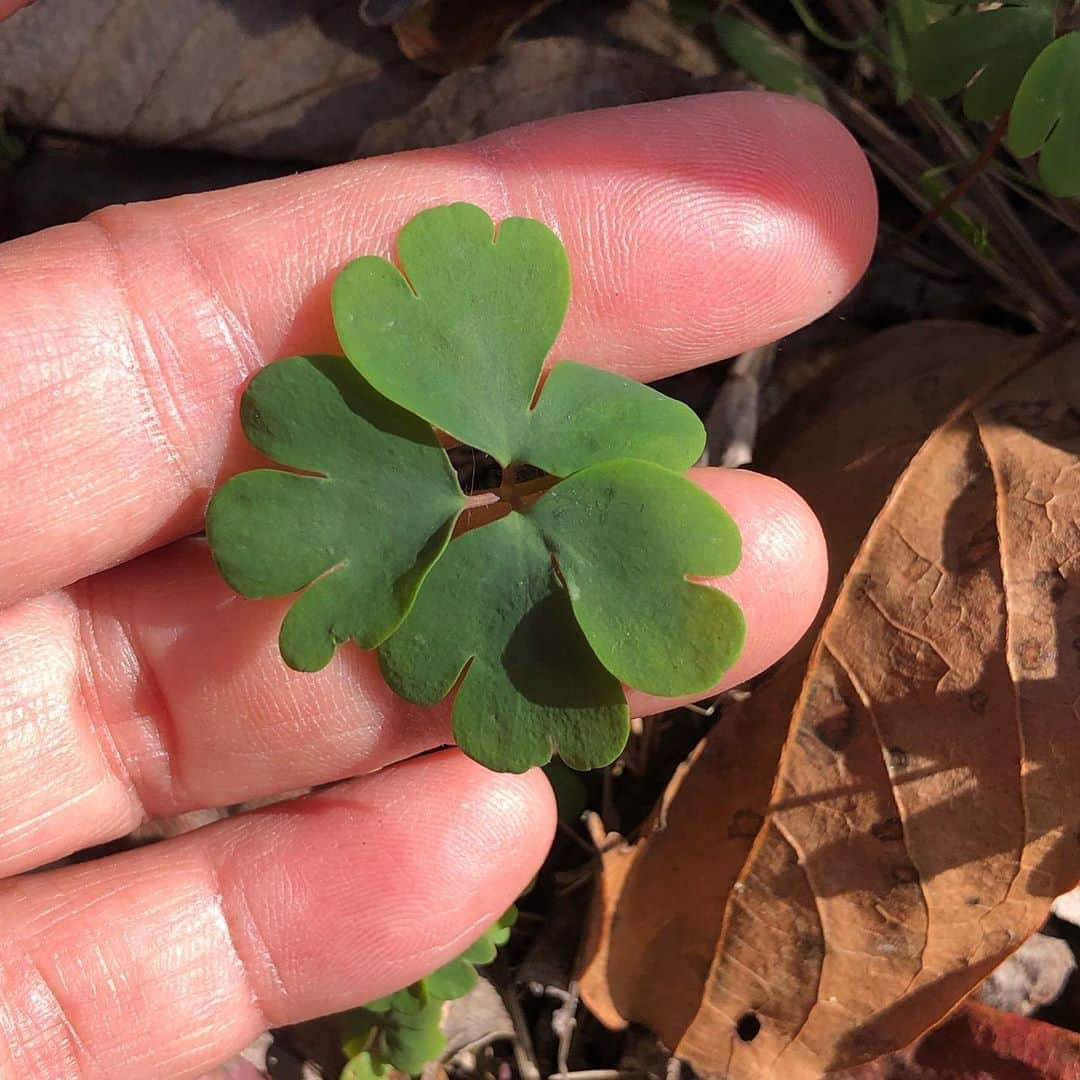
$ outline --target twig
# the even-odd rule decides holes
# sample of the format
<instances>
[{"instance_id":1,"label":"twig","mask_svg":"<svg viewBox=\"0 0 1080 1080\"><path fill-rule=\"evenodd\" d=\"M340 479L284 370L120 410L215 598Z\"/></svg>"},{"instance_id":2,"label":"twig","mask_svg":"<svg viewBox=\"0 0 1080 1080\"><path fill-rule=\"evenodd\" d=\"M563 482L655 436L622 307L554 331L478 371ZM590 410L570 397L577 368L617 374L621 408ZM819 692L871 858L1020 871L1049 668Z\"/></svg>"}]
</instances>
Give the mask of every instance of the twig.
<instances>
[{"instance_id":1,"label":"twig","mask_svg":"<svg viewBox=\"0 0 1080 1080\"><path fill-rule=\"evenodd\" d=\"M1004 112L995 125L978 156L965 173L936 205L931 208L910 231L907 238L913 241L930 225L936 222L958 201L963 197L988 165L1002 142L1008 126L1009 114Z\"/></svg>"},{"instance_id":2,"label":"twig","mask_svg":"<svg viewBox=\"0 0 1080 1080\"><path fill-rule=\"evenodd\" d=\"M611 830L619 831L620 817L615 803L613 787L615 765L604 770L602 774L601 793L601 817Z\"/></svg>"},{"instance_id":3,"label":"twig","mask_svg":"<svg viewBox=\"0 0 1080 1080\"><path fill-rule=\"evenodd\" d=\"M841 118L867 141L867 154L875 164L908 198L917 207L928 211L931 202L910 177L920 175L932 167L919 153L862 103L834 83L829 89L831 99ZM1027 316L1038 329L1059 324L1060 313L1032 283L1009 272L997 261L988 257L946 219L940 219L935 225L978 266L1007 292L1018 298L1027 307Z\"/></svg>"},{"instance_id":4,"label":"twig","mask_svg":"<svg viewBox=\"0 0 1080 1080\"><path fill-rule=\"evenodd\" d=\"M1060 275L998 187L987 174L977 177L981 182L972 193L973 200L979 195L978 202L999 247L1003 240L1011 242L1011 258L1016 267L1031 268L1041 279L1041 283L1028 281L1037 290L1045 293L1055 305L1057 317L1048 325L1058 326L1075 318L1080 302L1073 291ZM908 113L937 133L945 144L945 152L967 159L975 156L975 149L965 134L939 103L912 98L907 104Z\"/></svg>"},{"instance_id":5,"label":"twig","mask_svg":"<svg viewBox=\"0 0 1080 1080\"><path fill-rule=\"evenodd\" d=\"M1080 232L1080 214L1065 200L1045 195L1037 180L1032 180L1023 169L1010 166L1000 161L993 161L987 171L1012 191L1043 213L1075 232Z\"/></svg>"},{"instance_id":6,"label":"twig","mask_svg":"<svg viewBox=\"0 0 1080 1080\"><path fill-rule=\"evenodd\" d=\"M558 1071L555 1075L559 1077L567 1077L569 1067L569 1054L577 1022L576 1015L578 1004L578 985L576 981L571 983L565 998L553 1013L551 1019L551 1026L558 1039L556 1059Z\"/></svg>"},{"instance_id":7,"label":"twig","mask_svg":"<svg viewBox=\"0 0 1080 1080\"><path fill-rule=\"evenodd\" d=\"M790 0L791 6L808 32L824 44L828 46L842 51L853 52L858 52L873 44L873 28L851 40L846 40L835 35L826 30L813 14L802 0Z\"/></svg>"},{"instance_id":8,"label":"twig","mask_svg":"<svg viewBox=\"0 0 1080 1080\"><path fill-rule=\"evenodd\" d=\"M515 1030L515 1037L513 1043L515 1059L519 1073L523 1080L541 1080L541 1073L537 1062L529 1028L513 986L505 960L500 952L495 961L495 966L500 994L509 1013Z\"/></svg>"},{"instance_id":9,"label":"twig","mask_svg":"<svg viewBox=\"0 0 1080 1080\"><path fill-rule=\"evenodd\" d=\"M689 703L684 706L687 710L705 718L711 718L715 713L720 703L722 695L717 695L708 706L704 707L695 703Z\"/></svg>"},{"instance_id":10,"label":"twig","mask_svg":"<svg viewBox=\"0 0 1080 1080\"><path fill-rule=\"evenodd\" d=\"M767 381L777 350L777 342L773 342L745 351L731 364L727 377L719 390L706 418L706 464L717 464L729 468L736 468L751 462L759 425L759 410L762 385Z\"/></svg>"},{"instance_id":11,"label":"twig","mask_svg":"<svg viewBox=\"0 0 1080 1080\"><path fill-rule=\"evenodd\" d=\"M567 837L581 848L593 859L596 855L596 849L576 833L575 830L565 823L560 821L557 824L558 831Z\"/></svg>"}]
</instances>

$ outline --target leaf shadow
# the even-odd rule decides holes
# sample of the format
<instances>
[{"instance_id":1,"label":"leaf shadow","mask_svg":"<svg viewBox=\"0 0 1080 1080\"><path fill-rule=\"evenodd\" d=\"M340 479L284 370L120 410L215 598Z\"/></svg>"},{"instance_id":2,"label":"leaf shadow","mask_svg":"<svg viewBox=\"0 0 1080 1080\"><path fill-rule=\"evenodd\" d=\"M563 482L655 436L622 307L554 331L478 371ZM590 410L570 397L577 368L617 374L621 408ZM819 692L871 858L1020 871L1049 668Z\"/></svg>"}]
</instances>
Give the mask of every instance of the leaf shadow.
<instances>
[{"instance_id":1,"label":"leaf shadow","mask_svg":"<svg viewBox=\"0 0 1080 1080\"><path fill-rule=\"evenodd\" d=\"M586 670L599 668L599 663L574 617L568 596L561 587L556 586L529 609L516 626L500 658L505 673L515 688L530 701L539 706L567 709L584 709L611 704L606 682L575 677Z\"/></svg>"},{"instance_id":2,"label":"leaf shadow","mask_svg":"<svg viewBox=\"0 0 1080 1080\"><path fill-rule=\"evenodd\" d=\"M848 1032L837 1043L830 1072L834 1069L847 1069L868 1062L899 1049L895 1035L898 1024L912 1031L912 1040L942 1021L941 1001L958 1001L993 972L999 961L996 956L928 983ZM972 1070L968 1075L1002 1076L998 1071L983 1073L979 1071L976 1062L965 1058L964 1065ZM1016 1077L1032 1078L1033 1074L1026 1069ZM991 1066L1000 1066L1000 1060L993 1060Z\"/></svg>"}]
</instances>

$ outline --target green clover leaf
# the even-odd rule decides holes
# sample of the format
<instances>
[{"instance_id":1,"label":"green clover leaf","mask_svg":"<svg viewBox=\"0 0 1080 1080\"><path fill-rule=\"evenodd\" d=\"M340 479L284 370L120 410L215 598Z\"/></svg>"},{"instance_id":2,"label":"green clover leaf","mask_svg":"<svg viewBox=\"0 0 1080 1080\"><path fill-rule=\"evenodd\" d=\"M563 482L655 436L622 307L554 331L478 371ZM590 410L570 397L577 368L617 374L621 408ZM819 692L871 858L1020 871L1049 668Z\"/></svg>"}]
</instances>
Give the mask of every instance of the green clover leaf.
<instances>
[{"instance_id":1,"label":"green clover leaf","mask_svg":"<svg viewBox=\"0 0 1080 1080\"><path fill-rule=\"evenodd\" d=\"M510 931L517 918L517 908L513 905L458 957L433 973L401 990L342 1015L342 1050L348 1060L339 1080L381 1080L391 1068L412 1075L420 1074L425 1066L442 1055L445 1043L440 1024L443 1001L464 997L478 983L476 968L495 960L498 948L509 940Z\"/></svg>"},{"instance_id":2,"label":"green clover leaf","mask_svg":"<svg viewBox=\"0 0 1080 1080\"><path fill-rule=\"evenodd\" d=\"M442 1003L439 999L430 998L421 1012L411 1016L396 1017L397 1022L387 1025L382 1034L380 1054L391 1067L410 1075L419 1075L427 1064L440 1058L445 1047L445 1039L440 1026Z\"/></svg>"},{"instance_id":3,"label":"green clover leaf","mask_svg":"<svg viewBox=\"0 0 1080 1080\"><path fill-rule=\"evenodd\" d=\"M628 738L629 715L622 683L657 694L694 694L712 687L739 652L745 631L740 610L725 594L692 579L730 573L739 561L739 531L712 498L681 475L701 455L704 428L691 409L631 380L567 360L555 365L541 387L542 366L561 327L569 295L568 261L558 238L539 222L514 217L496 227L480 208L457 203L422 212L403 228L397 248L401 267L372 256L347 264L333 287L334 318L347 357L293 357L271 365L254 378L241 404L243 427L252 444L292 472L264 468L233 478L213 497L206 530L218 567L237 591L254 598L300 592L281 625L281 653L292 667L315 671L348 639L378 651L388 685L413 702L432 705L457 688L453 706L454 736L464 751L491 768L517 772L549 761L556 750L571 767L589 769L611 762ZM506 466L501 485L485 497L503 505L463 519L465 532L449 541L465 501L433 427L485 450ZM451 990L469 981L468 969L457 965L439 974L435 984ZM395 1016L424 1011L426 998L414 996L392 1007ZM548 474L524 483L520 465Z\"/></svg>"},{"instance_id":4,"label":"green clover leaf","mask_svg":"<svg viewBox=\"0 0 1080 1080\"><path fill-rule=\"evenodd\" d=\"M680 472L690 468L702 456L706 433L696 415L683 403L666 397L634 380L574 362L562 362L554 367L542 388L521 453L521 460L556 476L563 477L592 464L624 457L655 463Z\"/></svg>"},{"instance_id":5,"label":"green clover leaf","mask_svg":"<svg viewBox=\"0 0 1080 1080\"><path fill-rule=\"evenodd\" d=\"M1053 5L1041 0L1027 0L986 11L965 12L940 19L912 36L909 45L907 74L915 89L930 97L945 98L964 90L963 104L965 115L972 120L991 120L1009 110L1028 68L1054 35Z\"/></svg>"},{"instance_id":6,"label":"green clover leaf","mask_svg":"<svg viewBox=\"0 0 1080 1080\"><path fill-rule=\"evenodd\" d=\"M445 1042L440 1025L443 1000L429 993L424 979L400 991L346 1014L346 1027L343 1047L350 1060L349 1065L366 1052L369 1056L369 1065L377 1071L392 1068L411 1075L419 1075L426 1064L441 1057ZM367 1065L363 1063L356 1068L363 1070Z\"/></svg>"},{"instance_id":7,"label":"green clover leaf","mask_svg":"<svg viewBox=\"0 0 1080 1080\"><path fill-rule=\"evenodd\" d=\"M422 980L399 993L343 1015L342 1049L348 1060L340 1075L340 1080L380 1080L392 1069L411 1075L419 1075L427 1064L440 1058L446 1045L441 1029L442 1000L429 995Z\"/></svg>"},{"instance_id":8,"label":"green clover leaf","mask_svg":"<svg viewBox=\"0 0 1080 1080\"><path fill-rule=\"evenodd\" d=\"M1011 113L1007 138L1008 147L1019 157L1027 157L1041 149L1039 172L1047 191L1056 196L1069 197L1080 195L1080 31L1073 31L1059 38L1043 50L1031 66L1020 85Z\"/></svg>"},{"instance_id":9,"label":"green clover leaf","mask_svg":"<svg viewBox=\"0 0 1080 1080\"><path fill-rule=\"evenodd\" d=\"M555 747L571 767L592 768L613 761L626 742L630 716L620 684L596 659L574 618L568 596L557 577L541 534L524 514L513 513L458 537L435 567L401 629L380 648L380 664L388 684L401 696L423 705L442 701L468 666L454 699L453 720L455 741L469 755L500 771L520 772L549 760Z\"/></svg>"},{"instance_id":10,"label":"green clover leaf","mask_svg":"<svg viewBox=\"0 0 1080 1080\"><path fill-rule=\"evenodd\" d=\"M362 1051L354 1057L350 1058L340 1074L340 1080L384 1080L392 1067L387 1063L376 1063L368 1051Z\"/></svg>"},{"instance_id":11,"label":"green clover leaf","mask_svg":"<svg viewBox=\"0 0 1080 1080\"><path fill-rule=\"evenodd\" d=\"M335 324L344 350L366 380L380 392L462 442L486 451L503 465L525 461L558 475L610 457L634 456L685 469L700 455L705 438L690 409L628 379L584 365L566 363L556 366L532 409L544 361L562 325L570 294L569 263L558 237L537 220L508 218L498 228L480 208L459 202L421 212L402 229L397 247L402 269L379 257L362 257L345 266L332 289Z\"/></svg>"},{"instance_id":12,"label":"green clover leaf","mask_svg":"<svg viewBox=\"0 0 1080 1080\"><path fill-rule=\"evenodd\" d=\"M589 467L551 489L530 508L527 515L540 532L563 578L578 623L601 664L622 682L654 695L675 696L705 692L715 684L740 653L746 629L739 605L719 590L687 580L688 576L729 575L740 563L741 541L736 524L711 496L682 476L648 463L622 460ZM700 633L686 634L689 626Z\"/></svg>"},{"instance_id":13,"label":"green clover leaf","mask_svg":"<svg viewBox=\"0 0 1080 1080\"><path fill-rule=\"evenodd\" d=\"M396 245L402 269L379 257L363 257L348 264L334 283L332 303L336 328L345 353L378 391L466 444L485 450L505 466L516 458L543 363L561 327L570 294L569 262L558 238L540 222L520 217L503 221L496 237L491 218L478 207L462 203L425 210L403 226Z\"/></svg>"},{"instance_id":14,"label":"green clover leaf","mask_svg":"<svg viewBox=\"0 0 1080 1080\"><path fill-rule=\"evenodd\" d=\"M528 508L453 541L400 630L379 649L382 668L389 685L408 700L431 704L445 697L467 667L453 706L454 737L463 749L501 771L519 772L549 760L554 750L572 767L589 768L608 763L623 749L629 717L618 680L653 694L672 695L702 693L714 685L740 652L745 631L741 610L725 593L687 580L687 575L728 575L739 562L740 538L734 522L708 494L675 472L645 462L620 460L588 467L553 488ZM463 595L461 581L473 584Z\"/></svg>"},{"instance_id":15,"label":"green clover leaf","mask_svg":"<svg viewBox=\"0 0 1080 1080\"><path fill-rule=\"evenodd\" d=\"M432 997L448 1000L463 997L473 989L477 981L476 967L491 963L496 957L498 948L509 940L510 931L517 918L517 907L511 906L496 923L487 928L483 935L459 956L423 979L428 992Z\"/></svg>"},{"instance_id":16,"label":"green clover leaf","mask_svg":"<svg viewBox=\"0 0 1080 1080\"><path fill-rule=\"evenodd\" d=\"M309 585L290 609L281 627L280 646L284 660L295 669L313 671L328 664L336 645L352 637L362 649L378 646L401 622L426 573L445 546L464 501L449 462L429 426L374 392L343 358L318 356L288 358L271 364L255 376L241 400L241 423L250 442L273 461L317 476L264 468L240 474L225 483L215 495L207 512L206 532L219 570L235 591L253 598L283 596Z\"/></svg>"}]
</instances>

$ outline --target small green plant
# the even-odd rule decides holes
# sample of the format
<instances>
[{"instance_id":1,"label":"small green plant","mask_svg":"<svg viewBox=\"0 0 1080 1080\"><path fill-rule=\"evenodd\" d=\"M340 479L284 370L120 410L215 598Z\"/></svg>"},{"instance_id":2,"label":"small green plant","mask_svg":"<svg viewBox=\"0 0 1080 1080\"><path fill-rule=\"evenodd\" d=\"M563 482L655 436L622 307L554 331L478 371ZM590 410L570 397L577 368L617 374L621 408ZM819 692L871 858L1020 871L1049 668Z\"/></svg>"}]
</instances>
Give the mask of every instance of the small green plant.
<instances>
[{"instance_id":1,"label":"small green plant","mask_svg":"<svg viewBox=\"0 0 1080 1080\"><path fill-rule=\"evenodd\" d=\"M498 947L506 943L517 916L517 908L511 907L481 938L448 964L402 990L344 1014L342 1047L347 1063L341 1074L341 1080L371 1080L384 1077L392 1069L411 1075L420 1074L428 1063L439 1059L446 1045L440 1025L443 1002L466 996L478 982L476 968L494 961Z\"/></svg>"},{"instance_id":2,"label":"small green plant","mask_svg":"<svg viewBox=\"0 0 1080 1080\"><path fill-rule=\"evenodd\" d=\"M1080 195L1080 31L1071 30L1056 36L1066 10L1076 6L1047 0L1006 0L1002 4L944 3L939 0L889 0L877 26L861 37L848 41L826 31L803 0L791 0L791 5L808 33L829 47L869 54L893 73L897 102L904 103L914 92L930 99L946 99L962 93L962 108L967 120L989 123L1004 117L999 136L1018 159L1040 153L1039 174L1047 193L1064 197ZM727 10L737 5L720 4L715 10L699 0L677 0L672 11L691 25L711 24L721 48L754 79L768 88L822 101L826 98L817 78L805 62L760 26Z\"/></svg>"},{"instance_id":3,"label":"small green plant","mask_svg":"<svg viewBox=\"0 0 1080 1080\"><path fill-rule=\"evenodd\" d=\"M558 755L573 768L590 769L614 760L628 737L629 715L622 683L661 696L704 693L716 683L741 650L745 629L741 611L728 595L691 579L729 574L740 560L740 534L727 512L683 475L705 445L702 424L689 408L631 380L574 362L557 363L540 388L543 363L562 326L570 295L569 261L558 237L539 221L510 217L496 230L484 210L462 203L428 209L408 222L398 238L399 267L380 257L362 257L345 266L333 286L332 308L344 356L290 357L257 373L241 400L241 425L252 444L284 469L258 469L227 480L209 505L206 535L225 581L247 597L281 596L301 590L280 627L280 649L287 664L304 672L323 668L342 641L377 650L388 685L411 702L435 704L457 687L453 710L454 739L470 756L496 770L520 772ZM503 468L499 487L467 501L435 431L489 454Z\"/></svg>"}]
</instances>

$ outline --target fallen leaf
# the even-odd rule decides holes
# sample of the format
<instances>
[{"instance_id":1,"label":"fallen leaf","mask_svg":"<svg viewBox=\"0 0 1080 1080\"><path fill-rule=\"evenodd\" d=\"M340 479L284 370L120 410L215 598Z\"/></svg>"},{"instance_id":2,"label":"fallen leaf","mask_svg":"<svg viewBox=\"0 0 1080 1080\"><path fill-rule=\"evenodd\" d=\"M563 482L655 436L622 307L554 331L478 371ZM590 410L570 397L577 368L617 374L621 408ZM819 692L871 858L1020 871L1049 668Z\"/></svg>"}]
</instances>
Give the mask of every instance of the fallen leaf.
<instances>
[{"instance_id":1,"label":"fallen leaf","mask_svg":"<svg viewBox=\"0 0 1080 1080\"><path fill-rule=\"evenodd\" d=\"M862 343L833 371L827 388L804 394L815 414L782 418L789 434L771 470L805 494L823 521L833 563L828 600L816 627L769 681L719 722L669 789L645 840L618 855L622 885L607 889L582 979L584 1001L607 1023L644 1021L703 1077L817 1077L901 1048L930 1028L1040 926L1054 897L1072 886L1080 870L1080 794L1073 783L1080 644L1080 485L1075 484L1080 421L1058 391L1062 370L1080 360L1076 344L1042 357L1047 344L972 325L927 322L894 329Z\"/></svg>"},{"instance_id":2,"label":"fallen leaf","mask_svg":"<svg viewBox=\"0 0 1080 1080\"><path fill-rule=\"evenodd\" d=\"M830 1080L982 1080L1078 1080L1080 1076L1080 1034L1050 1024L1003 1012L975 1002L967 1002L941 1026L925 1036L907 1050L888 1055L871 1064L831 1076Z\"/></svg>"},{"instance_id":3,"label":"fallen leaf","mask_svg":"<svg viewBox=\"0 0 1080 1080\"><path fill-rule=\"evenodd\" d=\"M487 978L481 977L468 995L446 1002L441 1023L446 1040L445 1059L449 1060L466 1050L476 1050L498 1040L512 1040L515 1036L513 1022L497 989Z\"/></svg>"},{"instance_id":4,"label":"fallen leaf","mask_svg":"<svg viewBox=\"0 0 1080 1080\"><path fill-rule=\"evenodd\" d=\"M222 149L256 156L325 161L349 158L357 133L365 124L406 111L427 93L429 79L401 57L391 32L367 27L359 17L357 0L187 0L182 4L147 3L143 0L53 0L32 6L0 28L0 97L11 119L30 128L91 135L125 143Z\"/></svg>"},{"instance_id":5,"label":"fallen leaf","mask_svg":"<svg viewBox=\"0 0 1080 1080\"><path fill-rule=\"evenodd\" d=\"M694 92L695 78L663 58L642 51L570 37L559 36L508 42L488 64L457 71L433 83L425 97L407 112L374 122L360 134L356 152L364 156L462 141L516 124L581 110L671 97Z\"/></svg>"},{"instance_id":6,"label":"fallen leaf","mask_svg":"<svg viewBox=\"0 0 1080 1080\"><path fill-rule=\"evenodd\" d=\"M500 0L496 2L478 3L474 0L428 0L413 7L394 24L394 32L403 53L421 67L442 74L483 62L521 25L551 5L555 0Z\"/></svg>"},{"instance_id":7,"label":"fallen leaf","mask_svg":"<svg viewBox=\"0 0 1080 1080\"><path fill-rule=\"evenodd\" d=\"M403 56L392 32L365 24L357 0L197 0L167 5L138 0L52 0L28 8L0 27L0 111L23 127L100 138L117 145L219 150L248 157L322 163L415 147L456 142L518 123L588 108L664 98L716 86L696 86L692 76L714 74L691 33L671 25L651 0L635 0L620 12L554 6L545 20L546 38L507 42L492 63L437 80Z\"/></svg>"}]
</instances>

